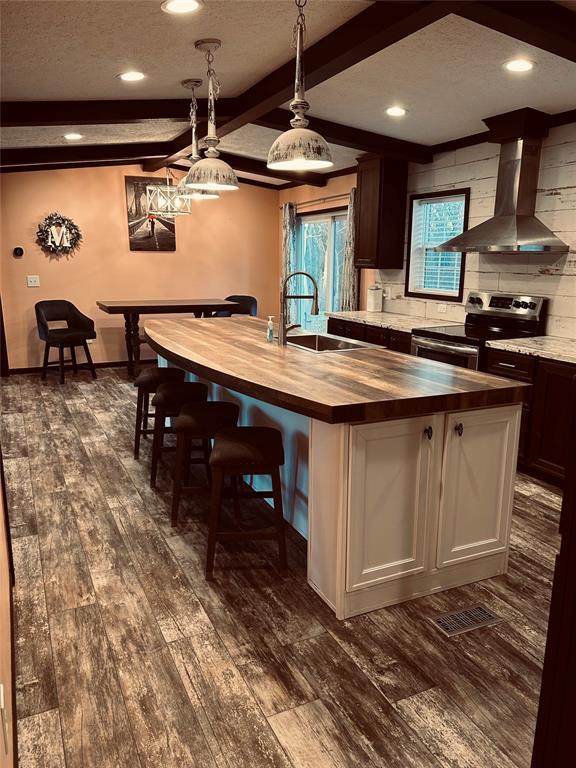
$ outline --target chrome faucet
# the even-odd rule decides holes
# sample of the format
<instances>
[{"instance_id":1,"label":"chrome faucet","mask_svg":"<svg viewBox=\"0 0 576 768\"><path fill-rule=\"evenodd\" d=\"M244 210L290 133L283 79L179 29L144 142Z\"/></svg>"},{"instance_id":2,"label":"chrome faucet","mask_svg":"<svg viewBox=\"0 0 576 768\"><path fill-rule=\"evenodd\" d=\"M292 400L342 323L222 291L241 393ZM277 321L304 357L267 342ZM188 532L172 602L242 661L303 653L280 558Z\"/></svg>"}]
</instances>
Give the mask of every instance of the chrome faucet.
<instances>
[{"instance_id":1,"label":"chrome faucet","mask_svg":"<svg viewBox=\"0 0 576 768\"><path fill-rule=\"evenodd\" d=\"M279 345L286 345L288 331L301 325L297 324L286 325L287 317L287 301L290 299L297 300L312 299L312 304L311 315L319 315L318 300L318 286L313 276L306 272L300 271L295 271L287 275L284 279L282 283L280 307L280 318L278 336ZM313 293L310 295L289 295L287 292L287 285L290 279L297 275L301 275L309 278L313 285Z\"/></svg>"}]
</instances>

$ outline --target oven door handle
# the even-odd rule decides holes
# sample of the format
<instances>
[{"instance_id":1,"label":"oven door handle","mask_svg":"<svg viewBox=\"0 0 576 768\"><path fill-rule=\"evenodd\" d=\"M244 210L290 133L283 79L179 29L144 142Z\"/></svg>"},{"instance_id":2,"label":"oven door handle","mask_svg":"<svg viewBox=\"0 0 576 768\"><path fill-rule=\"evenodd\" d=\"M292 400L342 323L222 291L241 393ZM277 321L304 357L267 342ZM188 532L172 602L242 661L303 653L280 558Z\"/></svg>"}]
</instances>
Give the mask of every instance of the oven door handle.
<instances>
[{"instance_id":1,"label":"oven door handle","mask_svg":"<svg viewBox=\"0 0 576 768\"><path fill-rule=\"evenodd\" d=\"M471 346L454 344L450 342L437 342L419 337L413 338L414 347L420 347L437 351L444 352L448 351L463 354L476 356L478 353L478 348Z\"/></svg>"}]
</instances>

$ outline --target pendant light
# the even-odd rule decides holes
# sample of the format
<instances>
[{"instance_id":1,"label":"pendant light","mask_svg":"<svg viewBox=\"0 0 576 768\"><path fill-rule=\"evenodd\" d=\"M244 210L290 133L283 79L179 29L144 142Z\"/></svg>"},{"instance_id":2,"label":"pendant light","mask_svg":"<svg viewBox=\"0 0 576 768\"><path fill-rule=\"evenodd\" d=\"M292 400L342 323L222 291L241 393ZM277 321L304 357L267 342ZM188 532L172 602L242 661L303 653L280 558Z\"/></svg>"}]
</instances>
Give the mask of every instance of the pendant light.
<instances>
[{"instance_id":1,"label":"pendant light","mask_svg":"<svg viewBox=\"0 0 576 768\"><path fill-rule=\"evenodd\" d=\"M308 0L294 0L299 11L294 30L296 53L295 88L294 97L290 105L290 109L295 115L290 122L291 128L280 135L274 142L269 151L267 166L270 169L294 171L303 171L316 170L331 167L333 163L330 149L324 138L318 133L309 129L306 114L310 107L305 98L303 59L305 24L304 8Z\"/></svg>"},{"instance_id":2,"label":"pendant light","mask_svg":"<svg viewBox=\"0 0 576 768\"><path fill-rule=\"evenodd\" d=\"M235 172L228 164L219 158L219 152L217 148L219 141L216 132L215 103L220 87L213 67L214 53L221 45L221 41L213 38L195 41L195 47L205 53L208 66L207 72L209 89L208 102L208 133L204 140L207 147L204 158L197 161L191 169L187 183L187 188L211 191L230 191L240 189Z\"/></svg>"},{"instance_id":3,"label":"pendant light","mask_svg":"<svg viewBox=\"0 0 576 768\"><path fill-rule=\"evenodd\" d=\"M188 79L181 82L182 86L192 91L190 110L190 122L192 134L192 153L188 158L192 167L182 179L179 184L177 195L179 200L187 201L194 200L202 200L219 199L219 194L213 191L194 189L189 186L192 168L201 158L198 150L197 129L197 102L194 90L202 85L202 79Z\"/></svg>"},{"instance_id":4,"label":"pendant light","mask_svg":"<svg viewBox=\"0 0 576 768\"><path fill-rule=\"evenodd\" d=\"M178 193L178 189L176 185L170 184L174 174L166 167L166 184L151 184L146 187L147 207L147 213L153 216L170 219L177 216L191 213L190 201L180 199Z\"/></svg>"}]
</instances>

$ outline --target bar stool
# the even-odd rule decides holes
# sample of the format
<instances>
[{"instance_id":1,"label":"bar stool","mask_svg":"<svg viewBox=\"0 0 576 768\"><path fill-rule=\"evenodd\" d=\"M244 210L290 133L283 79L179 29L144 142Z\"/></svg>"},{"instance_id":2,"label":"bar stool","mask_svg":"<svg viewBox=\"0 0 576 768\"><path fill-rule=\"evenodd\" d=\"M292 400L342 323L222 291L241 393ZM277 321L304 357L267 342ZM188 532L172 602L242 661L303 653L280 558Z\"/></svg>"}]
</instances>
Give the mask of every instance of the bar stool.
<instances>
[{"instance_id":1,"label":"bar stool","mask_svg":"<svg viewBox=\"0 0 576 768\"><path fill-rule=\"evenodd\" d=\"M154 427L152 448L150 486L155 489L158 465L161 453L166 450L171 450L164 446L164 438L165 434L174 432L172 427L166 427L166 418L178 416L183 406L189 403L206 403L208 395L208 389L205 384L198 382L170 382L159 385L151 402L154 407Z\"/></svg>"},{"instance_id":2,"label":"bar stool","mask_svg":"<svg viewBox=\"0 0 576 768\"><path fill-rule=\"evenodd\" d=\"M225 428L236 426L239 415L239 407L235 403L214 401L204 403L198 404L190 403L184 406L173 422L173 430L177 437L176 458L174 471L171 516L171 523L173 527L177 525L180 500L183 494L188 494L194 491L197 487L184 485L185 476L191 463L204 463L206 468L208 482L210 486L211 480L209 461L211 450L211 441L219 431ZM203 458L192 458L193 441L201 441L203 454Z\"/></svg>"},{"instance_id":3,"label":"bar stool","mask_svg":"<svg viewBox=\"0 0 576 768\"><path fill-rule=\"evenodd\" d=\"M174 382L184 382L185 371L175 368L164 368L154 366L143 369L134 381L134 385L138 390L134 446L134 458L139 459L139 452L141 436L145 436L153 433L153 429L148 429L148 419L155 415L149 411L149 400L150 394L156 392L157 388L163 383Z\"/></svg>"},{"instance_id":4,"label":"bar stool","mask_svg":"<svg viewBox=\"0 0 576 768\"><path fill-rule=\"evenodd\" d=\"M279 467L284 464L284 455L281 432L272 428L248 426L223 429L217 433L209 461L212 477L212 504L209 521L206 567L206 578L212 580L216 542L221 540L276 539L278 544L280 567L284 570L287 566L285 536ZM236 498L274 498L275 528L251 531L223 531L219 529L222 499L224 494L224 481L226 475L238 478L244 475L271 475L272 491L251 491L238 493L234 486L231 494Z\"/></svg>"}]
</instances>

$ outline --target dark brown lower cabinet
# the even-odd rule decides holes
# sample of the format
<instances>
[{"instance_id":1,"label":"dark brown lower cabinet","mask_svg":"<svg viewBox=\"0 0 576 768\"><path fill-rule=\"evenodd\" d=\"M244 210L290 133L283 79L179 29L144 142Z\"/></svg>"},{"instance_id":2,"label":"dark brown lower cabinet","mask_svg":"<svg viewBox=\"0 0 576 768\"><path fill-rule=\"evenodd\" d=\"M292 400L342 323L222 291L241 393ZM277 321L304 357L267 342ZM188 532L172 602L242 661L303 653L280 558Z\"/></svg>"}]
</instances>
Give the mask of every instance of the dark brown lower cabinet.
<instances>
[{"instance_id":1,"label":"dark brown lower cabinet","mask_svg":"<svg viewBox=\"0 0 576 768\"><path fill-rule=\"evenodd\" d=\"M383 346L391 350L410 354L411 342L411 333L391 330L387 328L354 322L337 318L329 318L327 326L328 333Z\"/></svg>"},{"instance_id":2,"label":"dark brown lower cabinet","mask_svg":"<svg viewBox=\"0 0 576 768\"><path fill-rule=\"evenodd\" d=\"M569 434L567 415L568 404L571 400L572 381L576 371L576 365L540 359L537 364L528 449L528 462L530 466L542 471L552 478L564 480L567 455L570 446L574 446L575 435Z\"/></svg>"},{"instance_id":3,"label":"dark brown lower cabinet","mask_svg":"<svg viewBox=\"0 0 576 768\"><path fill-rule=\"evenodd\" d=\"M410 354L411 350L411 333L407 332L390 330L388 348L393 351L402 352L400 353Z\"/></svg>"},{"instance_id":4,"label":"dark brown lower cabinet","mask_svg":"<svg viewBox=\"0 0 576 768\"><path fill-rule=\"evenodd\" d=\"M328 318L327 331L332 334L360 341L366 341L366 331L367 327L365 324L351 321L346 321L335 318Z\"/></svg>"}]
</instances>

